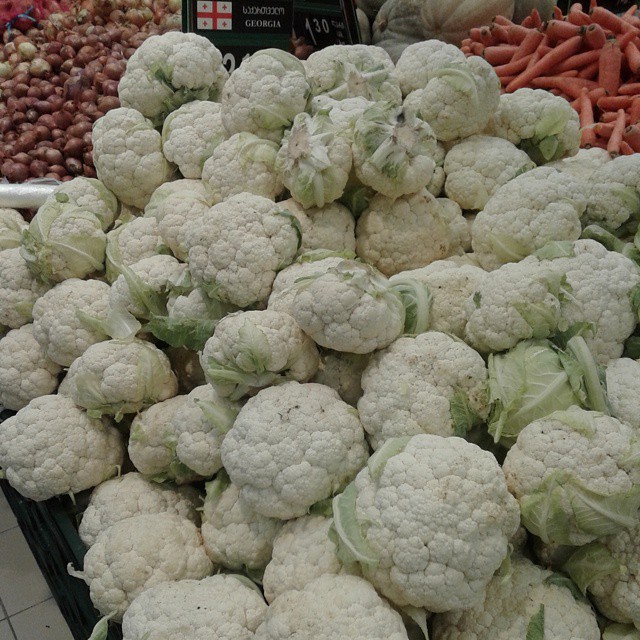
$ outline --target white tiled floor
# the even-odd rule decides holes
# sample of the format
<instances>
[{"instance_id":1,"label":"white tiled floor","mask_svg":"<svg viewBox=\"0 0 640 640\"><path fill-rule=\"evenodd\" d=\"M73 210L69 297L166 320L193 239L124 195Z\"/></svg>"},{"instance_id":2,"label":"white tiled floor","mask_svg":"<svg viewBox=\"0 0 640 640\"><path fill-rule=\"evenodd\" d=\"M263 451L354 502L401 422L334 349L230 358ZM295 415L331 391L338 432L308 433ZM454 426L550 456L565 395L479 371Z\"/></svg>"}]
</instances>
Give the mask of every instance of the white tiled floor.
<instances>
[{"instance_id":1,"label":"white tiled floor","mask_svg":"<svg viewBox=\"0 0 640 640\"><path fill-rule=\"evenodd\" d=\"M43 577L2 491L0 489L0 640L73 640L73 637Z\"/></svg>"}]
</instances>

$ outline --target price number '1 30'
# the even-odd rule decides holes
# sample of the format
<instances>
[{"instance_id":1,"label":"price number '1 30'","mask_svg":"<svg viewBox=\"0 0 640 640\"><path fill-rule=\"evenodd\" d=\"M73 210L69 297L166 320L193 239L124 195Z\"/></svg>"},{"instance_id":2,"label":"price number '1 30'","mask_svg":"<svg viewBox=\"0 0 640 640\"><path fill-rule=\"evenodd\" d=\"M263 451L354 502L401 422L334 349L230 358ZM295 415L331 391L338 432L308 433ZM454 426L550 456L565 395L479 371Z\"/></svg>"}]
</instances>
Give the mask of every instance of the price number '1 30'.
<instances>
[{"instance_id":1,"label":"price number '1 30'","mask_svg":"<svg viewBox=\"0 0 640 640\"><path fill-rule=\"evenodd\" d=\"M305 24L306 30L314 41L314 44L317 44L314 37L314 33L321 34L330 34L330 28L328 20L325 18L317 19L319 18L305 18Z\"/></svg>"}]
</instances>

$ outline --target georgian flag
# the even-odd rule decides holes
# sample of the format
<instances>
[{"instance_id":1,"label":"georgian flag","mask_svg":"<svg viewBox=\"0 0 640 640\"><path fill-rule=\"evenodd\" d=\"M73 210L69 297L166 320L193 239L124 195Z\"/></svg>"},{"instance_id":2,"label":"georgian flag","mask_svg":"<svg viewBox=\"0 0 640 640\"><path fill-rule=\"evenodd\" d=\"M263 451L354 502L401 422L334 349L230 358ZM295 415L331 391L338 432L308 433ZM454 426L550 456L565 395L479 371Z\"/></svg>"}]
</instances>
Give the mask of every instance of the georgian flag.
<instances>
[{"instance_id":1,"label":"georgian flag","mask_svg":"<svg viewBox=\"0 0 640 640\"><path fill-rule=\"evenodd\" d=\"M220 1L198 0L196 8L197 28L201 30L232 30L232 2Z\"/></svg>"}]
</instances>

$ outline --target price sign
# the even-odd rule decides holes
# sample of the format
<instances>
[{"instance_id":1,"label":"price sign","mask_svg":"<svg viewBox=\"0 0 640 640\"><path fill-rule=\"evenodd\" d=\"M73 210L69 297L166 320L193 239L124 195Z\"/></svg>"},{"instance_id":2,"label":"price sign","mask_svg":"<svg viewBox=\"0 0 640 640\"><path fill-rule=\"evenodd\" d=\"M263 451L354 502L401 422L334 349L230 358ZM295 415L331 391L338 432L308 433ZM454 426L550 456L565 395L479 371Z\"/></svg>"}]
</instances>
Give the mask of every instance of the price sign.
<instances>
[{"instance_id":1,"label":"price sign","mask_svg":"<svg viewBox=\"0 0 640 640\"><path fill-rule=\"evenodd\" d=\"M247 56L261 49L270 48L288 49L293 26L293 0L198 0L182 0L182 32L191 32L206 37L222 52L225 65L229 71L233 71Z\"/></svg>"},{"instance_id":2,"label":"price sign","mask_svg":"<svg viewBox=\"0 0 640 640\"><path fill-rule=\"evenodd\" d=\"M359 33L354 3L350 0L321 1L305 0L295 2L294 19L294 37L303 37L307 43L317 49L336 44L355 44L361 41Z\"/></svg>"}]
</instances>

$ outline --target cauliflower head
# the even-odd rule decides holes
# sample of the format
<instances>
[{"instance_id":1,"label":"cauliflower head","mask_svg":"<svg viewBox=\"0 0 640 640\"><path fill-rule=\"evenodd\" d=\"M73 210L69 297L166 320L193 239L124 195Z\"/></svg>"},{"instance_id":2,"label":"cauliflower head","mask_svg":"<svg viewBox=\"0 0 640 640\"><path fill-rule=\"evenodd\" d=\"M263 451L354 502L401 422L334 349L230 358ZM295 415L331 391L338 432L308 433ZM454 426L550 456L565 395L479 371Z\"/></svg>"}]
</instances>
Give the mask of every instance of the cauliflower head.
<instances>
[{"instance_id":1,"label":"cauliflower head","mask_svg":"<svg viewBox=\"0 0 640 640\"><path fill-rule=\"evenodd\" d=\"M291 380L306 382L313 376L319 366L319 354L313 341L299 327L293 317L286 313L267 309L256 311L242 311L227 315L217 324L213 335L206 343L200 357L201 364L207 380L221 396L236 399L265 387Z\"/></svg>"},{"instance_id":2,"label":"cauliflower head","mask_svg":"<svg viewBox=\"0 0 640 640\"><path fill-rule=\"evenodd\" d=\"M601 536L628 529L635 524L640 503L640 472L634 461L637 445L633 428L612 417L574 407L568 410L555 412L524 427L505 458L503 469L509 489L519 502L525 527L545 542L573 545L584 545Z\"/></svg>"},{"instance_id":3,"label":"cauliflower head","mask_svg":"<svg viewBox=\"0 0 640 640\"><path fill-rule=\"evenodd\" d=\"M35 338L33 324L26 324L19 328L9 331L4 337L0 338L0 407L14 411L24 408L33 398L54 393L58 385L58 375L61 370L60 366L49 358L44 350Z\"/></svg>"},{"instance_id":4,"label":"cauliflower head","mask_svg":"<svg viewBox=\"0 0 640 640\"><path fill-rule=\"evenodd\" d=\"M101 532L116 522L141 514L168 513L176 514L191 521L197 525L201 522L198 509L201 503L201 495L195 488L188 486L178 487L169 483L160 483L154 482L133 471L107 480L93 489L88 504L83 512L78 531L81 539L87 547L92 546Z\"/></svg>"},{"instance_id":5,"label":"cauliflower head","mask_svg":"<svg viewBox=\"0 0 640 640\"><path fill-rule=\"evenodd\" d=\"M220 103L203 100L196 100L183 105L169 115L164 121L162 131L162 151L167 160L175 164L184 178L191 179L201 179L204 162L211 156L217 146L227 138L227 134L222 123Z\"/></svg>"},{"instance_id":6,"label":"cauliflower head","mask_svg":"<svg viewBox=\"0 0 640 640\"><path fill-rule=\"evenodd\" d=\"M106 319L109 309L109 285L97 279L83 280L73 278L63 281L48 291L35 302L33 309L33 335L50 360L66 368L91 345L109 338L105 333L89 322L82 320L87 316Z\"/></svg>"},{"instance_id":7,"label":"cauliflower head","mask_svg":"<svg viewBox=\"0 0 640 640\"><path fill-rule=\"evenodd\" d=\"M185 245L188 249L188 265L194 284L202 286L216 298L242 308L267 299L276 273L293 261L300 244L299 226L291 214L269 199L249 193L241 193L213 206L202 218L188 223L185 232Z\"/></svg>"},{"instance_id":8,"label":"cauliflower head","mask_svg":"<svg viewBox=\"0 0 640 640\"><path fill-rule=\"evenodd\" d=\"M122 627L123 635L126 640L168 640L187 637L191 640L208 640L214 632L217 637L226 640L253 640L255 631L265 618L267 606L257 588L246 577L229 574L219 574L199 580L186 579L159 584L146 590L134 599L123 618Z\"/></svg>"},{"instance_id":9,"label":"cauliflower head","mask_svg":"<svg viewBox=\"0 0 640 640\"><path fill-rule=\"evenodd\" d=\"M107 422L92 418L69 398L61 395L45 395L34 399L15 415L3 421L0 433L0 467L10 485L22 495L32 500L41 501L68 493L76 493L95 486L115 475L123 461L124 447L120 432Z\"/></svg>"},{"instance_id":10,"label":"cauliflower head","mask_svg":"<svg viewBox=\"0 0 640 640\"><path fill-rule=\"evenodd\" d=\"M0 208L0 251L13 248L19 247L21 243L22 233L29 225L17 210L8 208Z\"/></svg>"},{"instance_id":11,"label":"cauliflower head","mask_svg":"<svg viewBox=\"0 0 640 640\"><path fill-rule=\"evenodd\" d=\"M200 580L212 574L213 566L205 552L199 530L193 522L179 515L171 513L138 514L116 522L102 531L84 556L84 567L82 572L71 574L84 580L89 585L91 601L102 615L113 614L114 621L120 621L134 599L147 589L163 583L188 579Z\"/></svg>"},{"instance_id":12,"label":"cauliflower head","mask_svg":"<svg viewBox=\"0 0 640 640\"><path fill-rule=\"evenodd\" d=\"M138 47L127 63L126 71L118 83L118 94L122 107L135 109L156 126L161 125L166 116L186 103L194 100L217 101L229 74L222 63L222 54L207 38L196 34L170 31L163 34L149 37Z\"/></svg>"},{"instance_id":13,"label":"cauliflower head","mask_svg":"<svg viewBox=\"0 0 640 640\"><path fill-rule=\"evenodd\" d=\"M101 181L95 178L77 177L61 184L53 190L53 197L57 202L65 204L70 203L94 215L100 220L102 228L105 231L112 226L120 212L120 205L115 195L107 189Z\"/></svg>"},{"instance_id":14,"label":"cauliflower head","mask_svg":"<svg viewBox=\"0 0 640 640\"><path fill-rule=\"evenodd\" d=\"M607 395L611 408L611 414L620 420L636 429L640 429L640 362L629 358L620 358L609 361L605 370Z\"/></svg>"},{"instance_id":15,"label":"cauliflower head","mask_svg":"<svg viewBox=\"0 0 640 640\"><path fill-rule=\"evenodd\" d=\"M444 436L464 436L474 424L485 419L489 414L488 372L482 357L470 347L457 338L435 331L428 331L413 337L401 337L385 349L373 354L362 375L363 394L357 405L362 424L374 449L378 449L390 438L426 433Z\"/></svg>"},{"instance_id":16,"label":"cauliflower head","mask_svg":"<svg viewBox=\"0 0 640 640\"><path fill-rule=\"evenodd\" d=\"M72 363L59 389L59 393L68 396L77 404L87 410L90 416L113 415L118 422L124 414L134 413L177 394L177 381L167 357L162 351L149 342L138 339L131 340L108 340L91 345L85 352Z\"/></svg>"},{"instance_id":17,"label":"cauliflower head","mask_svg":"<svg viewBox=\"0 0 640 640\"><path fill-rule=\"evenodd\" d=\"M473 250L482 267L489 271L509 262L516 262L533 253L550 241L577 240L581 233L580 218L586 207L585 188L582 182L570 175L545 167L539 167L514 178L498 189L475 218L472 227L472 244Z\"/></svg>"},{"instance_id":18,"label":"cauliflower head","mask_svg":"<svg viewBox=\"0 0 640 640\"><path fill-rule=\"evenodd\" d=\"M376 452L344 492L334 499L333 512L341 547L360 562L364 576L386 597L398 606L410 605L437 612L471 608L481 603L488 583L507 555L509 540L518 528L520 522L518 504L508 491L501 469L493 454L460 438L425 434L393 439Z\"/></svg>"},{"instance_id":19,"label":"cauliflower head","mask_svg":"<svg viewBox=\"0 0 640 640\"><path fill-rule=\"evenodd\" d=\"M121 107L108 112L94 124L92 136L94 163L98 177L118 198L124 204L143 209L158 186L171 180L175 168L166 159L162 153L162 137L150 120L133 108ZM153 40L154 36L145 41L145 44Z\"/></svg>"},{"instance_id":20,"label":"cauliflower head","mask_svg":"<svg viewBox=\"0 0 640 640\"><path fill-rule=\"evenodd\" d=\"M242 62L240 66L234 70L224 88L221 97L221 113L223 124L229 135L241 132L250 132L262 138L276 142L280 141L286 128L290 127L296 115L305 110L310 90L303 65L296 57L279 49L267 48L256 52Z\"/></svg>"},{"instance_id":21,"label":"cauliflower head","mask_svg":"<svg viewBox=\"0 0 640 640\"><path fill-rule=\"evenodd\" d=\"M298 324L318 345L338 351L359 354L368 353L387 346L403 332L405 318L405 310L400 295L389 286L386 278L373 267L350 260L343 260L338 265L304 279L296 284L297 291L293 300L291 313Z\"/></svg>"},{"instance_id":22,"label":"cauliflower head","mask_svg":"<svg viewBox=\"0 0 640 640\"><path fill-rule=\"evenodd\" d=\"M343 565L336 552L336 548L329 536L332 520L322 515L308 515L286 522L278 532L273 541L273 550L271 559L265 569L262 583L266 600L271 603L284 592L303 589L309 582L323 575L360 575L359 566L354 563Z\"/></svg>"},{"instance_id":23,"label":"cauliflower head","mask_svg":"<svg viewBox=\"0 0 640 640\"><path fill-rule=\"evenodd\" d=\"M208 555L215 564L228 568L252 572L261 572L270 560L274 538L283 525L282 521L259 514L243 499L240 488L230 482L226 473L220 472L212 482L206 484L206 497L202 513L202 522L201 531L204 545Z\"/></svg>"},{"instance_id":24,"label":"cauliflower head","mask_svg":"<svg viewBox=\"0 0 640 640\"><path fill-rule=\"evenodd\" d=\"M458 143L449 150L444 161L444 171L446 175L445 190L447 197L457 202L463 210L481 210L497 190L501 186L516 177L537 167L527 154L505 139L483 135L474 135Z\"/></svg>"},{"instance_id":25,"label":"cauliflower head","mask_svg":"<svg viewBox=\"0 0 640 640\"><path fill-rule=\"evenodd\" d=\"M242 407L234 424L223 440L221 450L223 464L232 482L240 487L243 499L260 514L278 519L291 519L306 514L310 506L333 495L355 476L368 457L368 450L360 421L354 409L341 400L333 389L314 383L303 384L294 381L261 390Z\"/></svg>"}]
</instances>

